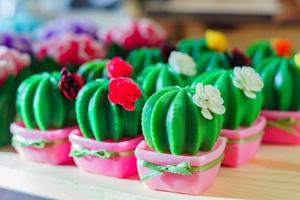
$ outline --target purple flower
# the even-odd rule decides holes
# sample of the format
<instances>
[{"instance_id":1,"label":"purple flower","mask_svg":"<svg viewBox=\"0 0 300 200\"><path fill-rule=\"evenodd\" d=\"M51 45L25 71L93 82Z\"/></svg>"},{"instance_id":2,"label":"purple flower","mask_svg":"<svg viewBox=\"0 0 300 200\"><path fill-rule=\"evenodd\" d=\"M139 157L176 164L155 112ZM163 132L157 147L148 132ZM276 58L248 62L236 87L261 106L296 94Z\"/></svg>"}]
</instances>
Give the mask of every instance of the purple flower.
<instances>
[{"instance_id":1,"label":"purple flower","mask_svg":"<svg viewBox=\"0 0 300 200\"><path fill-rule=\"evenodd\" d=\"M7 33L3 32L5 33L0 33L0 45L5 46L9 48L18 50L19 51L25 53L31 53L31 41L28 37L14 33Z\"/></svg>"},{"instance_id":2,"label":"purple flower","mask_svg":"<svg viewBox=\"0 0 300 200\"><path fill-rule=\"evenodd\" d=\"M94 38L95 39L97 39L97 26L93 23L92 22L85 19L67 18L58 18L53 20L52 20L47 23L43 26L38 29L37 32L37 38L42 40L44 39L48 39L66 32L78 34L86 34Z\"/></svg>"}]
</instances>

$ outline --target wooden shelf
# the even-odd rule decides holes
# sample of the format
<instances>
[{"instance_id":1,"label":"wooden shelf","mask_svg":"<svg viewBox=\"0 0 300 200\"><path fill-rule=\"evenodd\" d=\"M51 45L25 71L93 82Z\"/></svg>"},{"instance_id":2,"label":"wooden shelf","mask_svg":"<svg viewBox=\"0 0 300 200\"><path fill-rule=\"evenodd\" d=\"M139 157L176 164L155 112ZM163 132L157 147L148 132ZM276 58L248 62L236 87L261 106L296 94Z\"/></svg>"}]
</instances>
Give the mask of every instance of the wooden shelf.
<instances>
[{"instance_id":1,"label":"wooden shelf","mask_svg":"<svg viewBox=\"0 0 300 200\"><path fill-rule=\"evenodd\" d=\"M220 172L213 186L201 196L188 196L163 192L151 191L144 187L136 177L125 180L93 175L82 172L73 166L50 166L21 160L11 147L7 147L0 149L0 187L53 199L70 199L74 200L79 199L116 199L120 200L131 199L147 200L154 199L164 199L181 200L231 198L262 199L300 199L300 146L279 146L263 145L259 150L255 158L248 164L238 169L232 168L221 168Z\"/></svg>"}]
</instances>

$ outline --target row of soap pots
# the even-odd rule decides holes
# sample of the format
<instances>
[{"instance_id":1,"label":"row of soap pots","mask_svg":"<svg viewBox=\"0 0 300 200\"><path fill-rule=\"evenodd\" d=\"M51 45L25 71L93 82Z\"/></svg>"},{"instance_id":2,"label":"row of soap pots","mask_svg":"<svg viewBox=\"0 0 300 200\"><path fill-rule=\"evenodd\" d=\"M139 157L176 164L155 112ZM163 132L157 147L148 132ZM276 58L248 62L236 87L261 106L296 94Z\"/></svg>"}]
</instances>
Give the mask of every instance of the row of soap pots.
<instances>
[{"instance_id":1,"label":"row of soap pots","mask_svg":"<svg viewBox=\"0 0 300 200\"><path fill-rule=\"evenodd\" d=\"M117 142L108 141L100 142L93 139L87 139L83 137L77 127L73 127L57 130L44 131L28 129L24 128L22 124L18 123L12 124L11 130L14 135L13 140L13 144L20 156L33 161L55 165L64 164L68 163L73 159L75 163L82 171L107 176L119 178L125 178L138 173L141 179L150 189L195 195L199 194L208 188L213 182L219 170L221 164L227 166L238 167L244 164L254 156L260 144L262 139L269 143L300 144L300 112L285 112L263 111L260 116L251 127L234 130L222 130L221 135L212 150L208 152L199 152L196 156L180 155L173 155L165 153L154 152L148 148L142 136ZM264 138L262 136L265 129ZM289 133L293 129L293 134Z\"/></svg>"}]
</instances>

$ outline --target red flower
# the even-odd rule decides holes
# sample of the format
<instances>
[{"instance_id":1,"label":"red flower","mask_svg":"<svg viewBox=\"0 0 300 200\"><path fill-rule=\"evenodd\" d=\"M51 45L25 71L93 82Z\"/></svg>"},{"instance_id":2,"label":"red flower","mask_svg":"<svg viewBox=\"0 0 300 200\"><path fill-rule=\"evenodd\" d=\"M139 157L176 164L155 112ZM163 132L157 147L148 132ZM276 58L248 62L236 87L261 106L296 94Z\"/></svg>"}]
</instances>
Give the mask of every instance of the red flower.
<instances>
[{"instance_id":1,"label":"red flower","mask_svg":"<svg viewBox=\"0 0 300 200\"><path fill-rule=\"evenodd\" d=\"M89 60L102 58L105 56L106 52L100 43L87 35L79 35L68 33L67 33L54 37L44 41L39 41L35 43L33 47L35 55L38 59L43 59L46 55L52 58L56 61L63 66L69 64L80 65Z\"/></svg>"},{"instance_id":2,"label":"red flower","mask_svg":"<svg viewBox=\"0 0 300 200\"><path fill-rule=\"evenodd\" d=\"M273 39L271 43L272 45L272 47L276 55L279 56L286 57L291 55L291 46L292 46L290 41L289 40L281 39Z\"/></svg>"},{"instance_id":3,"label":"red flower","mask_svg":"<svg viewBox=\"0 0 300 200\"><path fill-rule=\"evenodd\" d=\"M122 58L118 57L114 57L113 59L108 62L107 62L106 66L108 73L108 77L110 78L125 77L129 77L132 73L133 70L131 65L123 60Z\"/></svg>"},{"instance_id":4,"label":"red flower","mask_svg":"<svg viewBox=\"0 0 300 200\"><path fill-rule=\"evenodd\" d=\"M119 78L112 79L110 80L108 89L109 91L108 97L110 102L121 105L125 110L130 111L134 111L135 107L134 103L141 97L141 92L138 87L131 79L122 77L117 77Z\"/></svg>"},{"instance_id":5,"label":"red flower","mask_svg":"<svg viewBox=\"0 0 300 200\"><path fill-rule=\"evenodd\" d=\"M247 57L243 52L238 49L237 50L236 48L232 50L231 53L227 54L229 56L229 60L232 67L241 66L247 66L251 64L251 62L250 58Z\"/></svg>"},{"instance_id":6,"label":"red flower","mask_svg":"<svg viewBox=\"0 0 300 200\"><path fill-rule=\"evenodd\" d=\"M101 38L104 43L108 45L112 43L115 43L127 50L131 50L136 48L145 47L154 47L159 45L165 38L165 33L161 27L153 22L146 19L141 19L139 20L129 21L121 24L108 30L102 34Z\"/></svg>"},{"instance_id":7,"label":"red flower","mask_svg":"<svg viewBox=\"0 0 300 200\"><path fill-rule=\"evenodd\" d=\"M84 83L83 79L79 76L79 75L68 72L66 68L63 68L61 71L61 78L59 82L58 87L62 92L65 97L70 100L75 99L79 91L82 87Z\"/></svg>"}]
</instances>

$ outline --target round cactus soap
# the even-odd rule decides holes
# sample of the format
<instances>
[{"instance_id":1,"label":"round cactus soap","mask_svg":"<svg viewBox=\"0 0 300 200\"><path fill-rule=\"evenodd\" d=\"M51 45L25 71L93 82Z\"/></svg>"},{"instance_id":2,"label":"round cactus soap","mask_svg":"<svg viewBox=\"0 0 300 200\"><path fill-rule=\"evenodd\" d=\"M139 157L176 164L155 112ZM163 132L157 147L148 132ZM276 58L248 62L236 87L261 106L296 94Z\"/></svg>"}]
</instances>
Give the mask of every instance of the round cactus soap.
<instances>
[{"instance_id":1,"label":"round cactus soap","mask_svg":"<svg viewBox=\"0 0 300 200\"><path fill-rule=\"evenodd\" d=\"M176 51L172 51L168 59L168 64L162 63L158 63L149 67L145 68L137 79L140 84L141 84L143 89L148 96L161 89L168 86L174 86L176 85L181 86L185 86L189 80L193 78L194 75L196 75L196 64L193 59L187 54L180 52Z\"/></svg>"},{"instance_id":2,"label":"round cactus soap","mask_svg":"<svg viewBox=\"0 0 300 200\"><path fill-rule=\"evenodd\" d=\"M161 55L160 50L155 48L139 48L141 49L137 49L130 52L126 60L133 66L133 77L135 77L140 74L143 69L149 66L163 61L163 59Z\"/></svg>"},{"instance_id":3,"label":"round cactus soap","mask_svg":"<svg viewBox=\"0 0 300 200\"><path fill-rule=\"evenodd\" d=\"M106 74L105 67L106 69L107 60L97 60L99 59L91 61L85 63L79 67L78 71L76 73L82 77L85 83L92 81L98 78L101 78L105 77L105 72Z\"/></svg>"},{"instance_id":4,"label":"round cactus soap","mask_svg":"<svg viewBox=\"0 0 300 200\"><path fill-rule=\"evenodd\" d=\"M144 69L142 73L138 76L137 80L140 84L143 90L147 96L151 95L155 92L165 87L170 86L178 85L179 86L184 86L185 82L183 78L178 74L172 70L168 64L160 63L155 64Z\"/></svg>"},{"instance_id":5,"label":"round cactus soap","mask_svg":"<svg viewBox=\"0 0 300 200\"><path fill-rule=\"evenodd\" d=\"M258 65L256 68L262 78L265 86L263 90L264 101L263 106L264 109L272 110L291 111L296 111L300 109L300 92L299 94L300 86L300 72L299 63L297 60L298 54L295 54L294 60L290 58L276 56L268 58Z\"/></svg>"},{"instance_id":6,"label":"round cactus soap","mask_svg":"<svg viewBox=\"0 0 300 200\"><path fill-rule=\"evenodd\" d=\"M211 86L205 86L199 84L196 90L188 86L186 87L172 86L159 90L150 97L145 104L142 115L142 128L145 139L148 146L158 152L169 152L176 155L187 154L195 154L202 150L210 151L219 135L222 126L223 118L222 114L226 111L223 105L223 100L218 90L210 85ZM203 95L208 97L205 100ZM208 106L214 104L213 106Z\"/></svg>"},{"instance_id":7,"label":"round cactus soap","mask_svg":"<svg viewBox=\"0 0 300 200\"><path fill-rule=\"evenodd\" d=\"M237 67L232 70L217 70L206 72L195 78L193 85L195 87L198 83L207 84L211 84L220 90L221 93L224 100L224 105L227 111L224 116L223 128L233 129L237 129L241 126L247 127L251 126L259 114L261 107L263 99L261 90L263 86L262 80L261 80L256 72L252 68L248 67Z\"/></svg>"},{"instance_id":8,"label":"round cactus soap","mask_svg":"<svg viewBox=\"0 0 300 200\"><path fill-rule=\"evenodd\" d=\"M92 81L85 85L79 93L76 102L76 114L79 127L84 137L89 138L94 138L99 141L110 139L114 141L118 141L123 138L131 138L135 137L139 134L141 134L141 127L140 123L141 119L141 114L145 99L138 87L131 79L120 77L111 80L103 79L99 79Z\"/></svg>"},{"instance_id":9,"label":"round cactus soap","mask_svg":"<svg viewBox=\"0 0 300 200\"><path fill-rule=\"evenodd\" d=\"M76 124L74 104L74 100L70 100L63 95L67 93L67 88L63 88L63 91L60 90L59 85L60 81L62 78L60 72L46 73L37 74L33 75L22 82L17 91L17 97L16 101L17 107L17 111L18 115L23 122L25 127L32 129L37 128L41 130L47 130L53 128L57 129Z\"/></svg>"}]
</instances>

